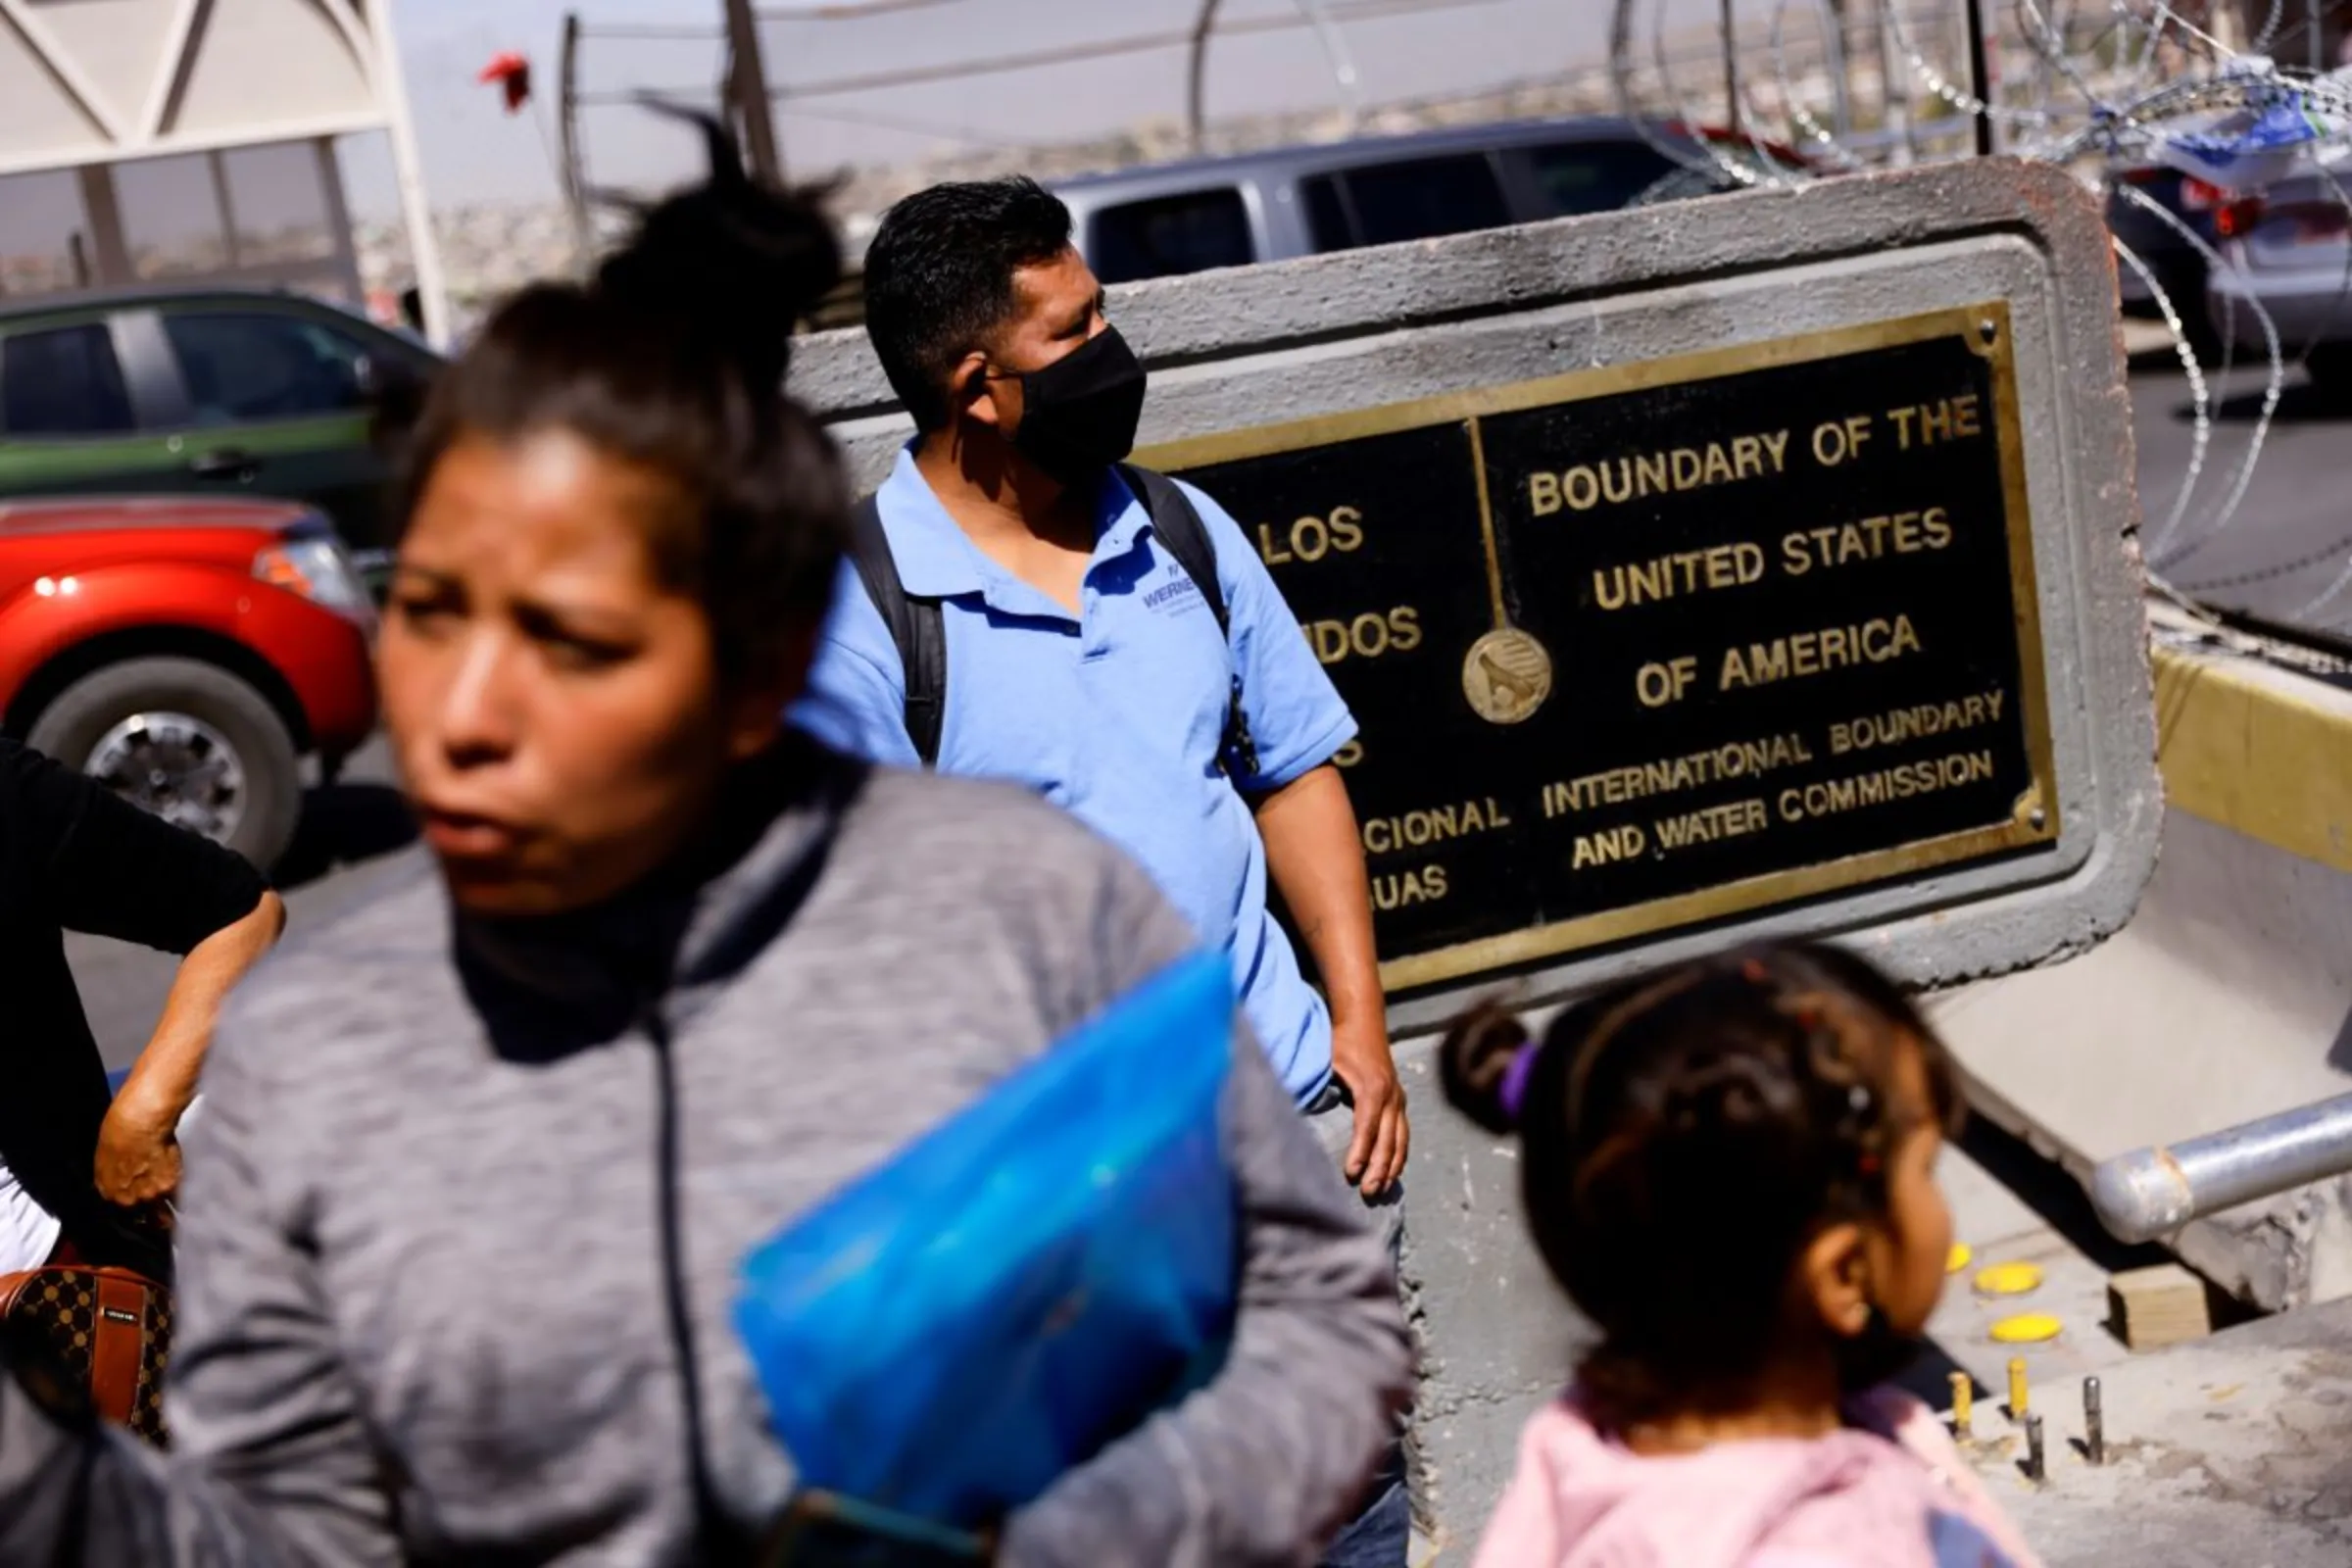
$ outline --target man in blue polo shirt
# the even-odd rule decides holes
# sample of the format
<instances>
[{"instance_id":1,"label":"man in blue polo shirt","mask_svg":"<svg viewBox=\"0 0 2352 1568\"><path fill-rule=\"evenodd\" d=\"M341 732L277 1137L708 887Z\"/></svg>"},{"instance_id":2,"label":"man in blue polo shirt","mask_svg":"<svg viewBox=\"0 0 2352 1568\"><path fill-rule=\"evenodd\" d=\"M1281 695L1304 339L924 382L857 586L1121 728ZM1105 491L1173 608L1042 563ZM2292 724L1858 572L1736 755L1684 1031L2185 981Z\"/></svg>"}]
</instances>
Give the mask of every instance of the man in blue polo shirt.
<instances>
[{"instance_id":1,"label":"man in blue polo shirt","mask_svg":"<svg viewBox=\"0 0 2352 1568\"><path fill-rule=\"evenodd\" d=\"M855 565L848 566L797 719L834 745L888 762L1021 781L1061 805L1135 857L1206 940L1229 950L1248 1017L1274 1065L1369 1202L1391 1201L1408 1151L1409 1126L1385 1026L1363 853L1336 756L1355 727L1242 528L1206 495L1121 470L1142 412L1145 371L1104 317L1102 290L1073 246L1067 208L1027 178L933 187L887 213L865 256L867 328L882 366L918 430L875 499L880 537L905 601L930 608L944 641L945 700L933 723L909 723L907 662L893 624ZM1402 1485L1384 1485L1327 1562L1386 1566L1405 1561L1407 1526ZM1207 545L1228 629L1187 564L1175 530ZM1319 997L1268 906L1268 882L1283 898L1323 984Z\"/></svg>"}]
</instances>

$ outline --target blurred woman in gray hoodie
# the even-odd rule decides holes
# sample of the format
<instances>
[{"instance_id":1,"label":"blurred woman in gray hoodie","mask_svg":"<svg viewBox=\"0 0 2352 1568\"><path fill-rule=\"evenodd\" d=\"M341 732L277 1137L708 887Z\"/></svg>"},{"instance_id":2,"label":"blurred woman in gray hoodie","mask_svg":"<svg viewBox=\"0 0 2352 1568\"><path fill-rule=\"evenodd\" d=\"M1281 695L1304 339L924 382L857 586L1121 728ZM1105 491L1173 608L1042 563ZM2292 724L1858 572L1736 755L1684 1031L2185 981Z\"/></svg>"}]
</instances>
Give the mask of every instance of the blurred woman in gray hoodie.
<instances>
[{"instance_id":1,"label":"blurred woman in gray hoodie","mask_svg":"<svg viewBox=\"0 0 2352 1568\"><path fill-rule=\"evenodd\" d=\"M204 1077L208 1114L188 1143L168 1456L57 1413L0 1375L0 1563L390 1564L405 1561L653 1565L747 1560L793 1492L793 1460L769 1435L753 1370L727 1327L739 1258L758 1242L927 1129L1192 944L1184 923L1121 856L1041 803L992 786L869 770L777 730L803 678L840 549L847 495L839 459L812 420L780 394L790 323L836 279L837 252L813 209L746 184L727 155L710 186L665 202L587 286L540 285L510 301L431 391L413 441L402 545L378 656L387 721L426 848L370 903L309 931L232 1004ZM1310 1563L1377 1463L1407 1387L1407 1345L1385 1256L1253 1046L1237 1026L1223 1123L1241 1207L1239 1319L1215 1383L1132 1432L1004 1525L1000 1560L1044 1565Z\"/></svg>"}]
</instances>

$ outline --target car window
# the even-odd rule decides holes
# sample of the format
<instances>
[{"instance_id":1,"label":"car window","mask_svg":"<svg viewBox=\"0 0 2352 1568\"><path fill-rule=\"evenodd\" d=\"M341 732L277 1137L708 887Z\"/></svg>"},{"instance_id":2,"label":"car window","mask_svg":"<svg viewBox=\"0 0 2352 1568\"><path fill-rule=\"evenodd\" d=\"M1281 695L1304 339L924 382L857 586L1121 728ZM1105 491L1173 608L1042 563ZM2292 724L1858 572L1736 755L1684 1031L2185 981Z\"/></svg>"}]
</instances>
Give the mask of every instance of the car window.
<instances>
[{"instance_id":1,"label":"car window","mask_svg":"<svg viewBox=\"0 0 2352 1568\"><path fill-rule=\"evenodd\" d=\"M1324 174L1301 179L1300 186L1306 210L1309 232L1316 252L1345 251L1358 243L1336 175Z\"/></svg>"},{"instance_id":2,"label":"car window","mask_svg":"<svg viewBox=\"0 0 2352 1568\"><path fill-rule=\"evenodd\" d=\"M358 367L366 352L357 341L321 323L289 315L258 313L170 314L164 318L165 332L179 365L198 426L210 426L350 412L365 407L366 397Z\"/></svg>"},{"instance_id":3,"label":"car window","mask_svg":"<svg viewBox=\"0 0 2352 1568\"><path fill-rule=\"evenodd\" d=\"M1588 141L1559 143L1528 149L1542 216L1562 217L1612 211L1626 207L1680 166L1648 145L1638 142Z\"/></svg>"},{"instance_id":4,"label":"car window","mask_svg":"<svg viewBox=\"0 0 2352 1568\"><path fill-rule=\"evenodd\" d=\"M124 434L134 429L133 412L109 326L99 323L15 334L0 342L0 427L10 436L97 436Z\"/></svg>"},{"instance_id":5,"label":"car window","mask_svg":"<svg viewBox=\"0 0 2352 1568\"><path fill-rule=\"evenodd\" d=\"M1493 164L1483 153L1429 158L1350 169L1344 175L1358 244L1374 245L1440 236L1500 226L1511 220Z\"/></svg>"},{"instance_id":6,"label":"car window","mask_svg":"<svg viewBox=\"0 0 2352 1568\"><path fill-rule=\"evenodd\" d=\"M1245 201L1237 188L1224 187L1122 204L1102 210L1092 220L1094 270L1104 284L1160 276L1185 274L1251 263L1255 258Z\"/></svg>"}]
</instances>

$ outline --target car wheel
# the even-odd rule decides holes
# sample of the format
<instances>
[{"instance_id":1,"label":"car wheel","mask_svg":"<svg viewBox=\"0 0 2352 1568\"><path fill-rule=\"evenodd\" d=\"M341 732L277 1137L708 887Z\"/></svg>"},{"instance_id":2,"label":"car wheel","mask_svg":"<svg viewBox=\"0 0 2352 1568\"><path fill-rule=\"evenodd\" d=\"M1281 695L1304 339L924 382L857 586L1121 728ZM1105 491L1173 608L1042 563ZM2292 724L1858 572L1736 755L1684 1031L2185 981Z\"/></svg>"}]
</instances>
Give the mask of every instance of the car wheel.
<instances>
[{"instance_id":1,"label":"car wheel","mask_svg":"<svg viewBox=\"0 0 2352 1568\"><path fill-rule=\"evenodd\" d=\"M286 726L265 697L235 674L200 661L162 657L132 660L101 668L73 684L43 710L27 736L29 746L92 776L134 805L235 850L265 871L284 853L297 827L303 799L297 750Z\"/></svg>"}]
</instances>

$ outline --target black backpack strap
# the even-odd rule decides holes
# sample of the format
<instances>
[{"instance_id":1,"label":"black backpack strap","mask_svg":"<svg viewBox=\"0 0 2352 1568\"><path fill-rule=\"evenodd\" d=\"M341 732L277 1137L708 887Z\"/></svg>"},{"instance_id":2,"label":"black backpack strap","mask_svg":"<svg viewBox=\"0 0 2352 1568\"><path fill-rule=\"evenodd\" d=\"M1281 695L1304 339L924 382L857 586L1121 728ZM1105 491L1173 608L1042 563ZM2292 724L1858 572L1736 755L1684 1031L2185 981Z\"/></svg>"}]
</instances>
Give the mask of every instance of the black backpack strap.
<instances>
[{"instance_id":1,"label":"black backpack strap","mask_svg":"<svg viewBox=\"0 0 2352 1568\"><path fill-rule=\"evenodd\" d=\"M1150 514L1155 539L1190 576L1207 604L1230 650L1230 616L1218 577L1215 548L1195 507L1177 483L1159 472L1122 464L1117 471ZM1234 662L1225 736L1219 760L1230 779L1254 778L1258 771L1258 760L1244 709L1240 667Z\"/></svg>"},{"instance_id":2,"label":"black backpack strap","mask_svg":"<svg viewBox=\"0 0 2352 1568\"><path fill-rule=\"evenodd\" d=\"M905 723L918 757L926 769L937 765L944 724L947 670L943 610L938 599L909 597L899 573L881 518L877 498L868 496L853 510L851 553L859 575L899 650L905 679Z\"/></svg>"},{"instance_id":3,"label":"black backpack strap","mask_svg":"<svg viewBox=\"0 0 2352 1568\"><path fill-rule=\"evenodd\" d=\"M1229 614L1219 580L1214 547L1196 509L1177 482L1159 473L1128 465L1119 465L1120 475L1143 504L1152 520L1155 538L1187 572L1209 606L1222 635L1230 633Z\"/></svg>"}]
</instances>

